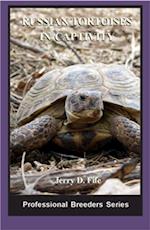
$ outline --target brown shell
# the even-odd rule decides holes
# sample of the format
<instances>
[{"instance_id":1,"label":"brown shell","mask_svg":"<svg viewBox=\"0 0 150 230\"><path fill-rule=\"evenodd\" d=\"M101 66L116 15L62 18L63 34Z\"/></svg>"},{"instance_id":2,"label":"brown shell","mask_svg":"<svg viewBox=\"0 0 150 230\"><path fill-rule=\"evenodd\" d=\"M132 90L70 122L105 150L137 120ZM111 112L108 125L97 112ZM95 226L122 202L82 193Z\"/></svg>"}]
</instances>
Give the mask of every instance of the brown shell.
<instances>
[{"instance_id":1,"label":"brown shell","mask_svg":"<svg viewBox=\"0 0 150 230\"><path fill-rule=\"evenodd\" d=\"M80 64L78 65L74 65L72 66L51 71L42 76L29 91L25 96L19 108L17 113L17 117L18 123L25 123L45 111L51 107L51 111L58 109L58 117L61 112L59 106L60 101L65 101L63 100L58 100L65 98L70 92L75 91L81 89L91 89L100 90L103 94L103 98L104 102L108 102L119 105L123 106L125 108L129 108L140 111L140 79L133 74L133 73L123 66L114 64L110 65L98 64ZM61 109L64 109L64 104L62 103Z\"/></svg>"}]
</instances>

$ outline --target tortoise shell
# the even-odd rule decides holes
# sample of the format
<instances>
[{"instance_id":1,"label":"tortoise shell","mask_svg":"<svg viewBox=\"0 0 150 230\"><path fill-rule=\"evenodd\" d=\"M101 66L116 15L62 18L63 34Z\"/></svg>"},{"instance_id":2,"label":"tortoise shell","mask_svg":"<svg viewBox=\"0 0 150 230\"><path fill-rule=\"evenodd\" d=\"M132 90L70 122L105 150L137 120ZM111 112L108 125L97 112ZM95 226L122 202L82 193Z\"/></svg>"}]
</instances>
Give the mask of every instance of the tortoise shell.
<instances>
[{"instance_id":1,"label":"tortoise shell","mask_svg":"<svg viewBox=\"0 0 150 230\"><path fill-rule=\"evenodd\" d=\"M17 118L18 124L24 124L36 117L44 113L45 114L49 113L56 118L61 118L64 113L64 102L67 95L73 91L81 89L96 90L101 90L103 97L103 101L112 104L119 105L125 109L131 109L134 111L140 111L140 79L133 74L132 72L122 65L110 64L112 65L98 64L79 64L63 68L57 69L49 72L43 75L26 94L18 110L17 114Z\"/></svg>"}]
</instances>

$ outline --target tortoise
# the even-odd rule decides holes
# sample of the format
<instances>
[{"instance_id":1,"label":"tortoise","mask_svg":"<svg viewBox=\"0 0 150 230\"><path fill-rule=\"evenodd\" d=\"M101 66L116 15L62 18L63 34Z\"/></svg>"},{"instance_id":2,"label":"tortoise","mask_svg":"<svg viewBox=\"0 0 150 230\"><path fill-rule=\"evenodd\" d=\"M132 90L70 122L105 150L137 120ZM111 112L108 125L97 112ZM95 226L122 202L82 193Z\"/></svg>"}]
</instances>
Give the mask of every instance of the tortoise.
<instances>
[{"instance_id":1,"label":"tortoise","mask_svg":"<svg viewBox=\"0 0 150 230\"><path fill-rule=\"evenodd\" d=\"M16 115L18 127L11 132L10 139L10 149L14 152L20 153L25 150L27 151L40 148L50 141L56 145L67 150L82 152L87 152L105 144L112 139L116 139L124 145L129 150L140 154L140 79L123 65L115 64L106 64L98 63L96 64L78 64L67 67L61 67L44 74L32 87L26 94L21 103Z\"/></svg>"}]
</instances>

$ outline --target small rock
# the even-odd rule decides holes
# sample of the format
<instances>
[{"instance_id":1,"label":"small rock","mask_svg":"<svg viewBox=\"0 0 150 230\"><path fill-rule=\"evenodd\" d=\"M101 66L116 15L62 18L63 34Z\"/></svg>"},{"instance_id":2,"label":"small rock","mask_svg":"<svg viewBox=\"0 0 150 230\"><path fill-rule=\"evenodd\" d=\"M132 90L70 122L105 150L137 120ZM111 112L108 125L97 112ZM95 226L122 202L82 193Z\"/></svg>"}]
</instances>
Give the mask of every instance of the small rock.
<instances>
[{"instance_id":1,"label":"small rock","mask_svg":"<svg viewBox=\"0 0 150 230\"><path fill-rule=\"evenodd\" d=\"M92 194L93 195L140 195L140 183L135 184L131 186L125 185L121 180L117 179L108 179L97 191Z\"/></svg>"},{"instance_id":2,"label":"small rock","mask_svg":"<svg viewBox=\"0 0 150 230\"><path fill-rule=\"evenodd\" d=\"M26 162L24 165L24 172L26 172L32 170L32 164L30 162Z\"/></svg>"},{"instance_id":3,"label":"small rock","mask_svg":"<svg viewBox=\"0 0 150 230\"><path fill-rule=\"evenodd\" d=\"M39 163L41 162L35 161L34 160L35 167L36 165L36 170L39 171L43 171L41 172L49 170L51 168L50 165L44 164Z\"/></svg>"}]
</instances>

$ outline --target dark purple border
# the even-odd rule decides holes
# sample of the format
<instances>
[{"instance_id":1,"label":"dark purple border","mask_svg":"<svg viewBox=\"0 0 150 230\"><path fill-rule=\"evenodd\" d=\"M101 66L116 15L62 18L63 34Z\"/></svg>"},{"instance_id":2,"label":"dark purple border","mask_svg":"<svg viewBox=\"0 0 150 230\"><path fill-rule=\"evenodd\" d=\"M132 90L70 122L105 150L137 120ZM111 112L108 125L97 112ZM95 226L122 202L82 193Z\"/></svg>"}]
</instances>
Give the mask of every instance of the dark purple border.
<instances>
[{"instance_id":1,"label":"dark purple border","mask_svg":"<svg viewBox=\"0 0 150 230\"><path fill-rule=\"evenodd\" d=\"M1 146L1 182L1 203L2 207L1 211L2 219L2 229L47 229L66 229L104 229L150 229L149 216L150 216L149 209L149 196L150 188L149 190L150 172L150 142L149 136L150 124L149 120L150 114L149 106L150 96L150 65L149 61L150 55L150 1L115 2L111 1L103 2L99 1L89 2L85 1L81 2L78 1L74 2L65 2L61 1L49 2L38 1L34 2L20 1L3 1L1 4L1 15L2 19L1 28L1 42L2 40L1 53ZM109 5L113 6L117 5L122 6L137 6L139 5L143 7L143 77L143 122L143 186L143 216L139 217L104 217L106 216L94 217L66 217L68 216L60 217L29 217L13 217L8 216L8 152L8 9L7 11L9 5L14 6L21 5L19 6L36 5L44 6L44 4L54 6L70 6L74 5L81 6L96 6Z\"/></svg>"}]
</instances>

